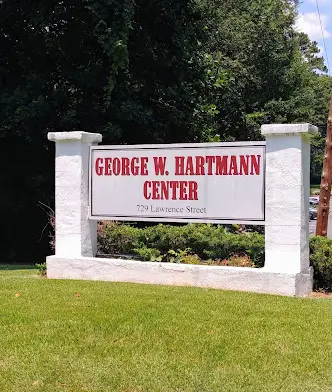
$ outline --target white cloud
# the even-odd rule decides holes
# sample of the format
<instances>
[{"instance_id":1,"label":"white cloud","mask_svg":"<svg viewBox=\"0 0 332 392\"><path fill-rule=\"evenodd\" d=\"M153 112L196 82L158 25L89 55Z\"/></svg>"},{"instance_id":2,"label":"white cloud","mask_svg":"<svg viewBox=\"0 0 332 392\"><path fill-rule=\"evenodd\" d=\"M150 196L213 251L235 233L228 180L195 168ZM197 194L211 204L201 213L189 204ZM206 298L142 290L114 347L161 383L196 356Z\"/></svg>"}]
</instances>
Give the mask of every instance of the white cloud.
<instances>
[{"instance_id":1,"label":"white cloud","mask_svg":"<svg viewBox=\"0 0 332 392\"><path fill-rule=\"evenodd\" d=\"M316 13L303 13L299 14L295 27L297 30L305 33L309 36L311 40L322 40L322 34L321 27L318 14ZM322 13L321 20L325 39L331 37L331 33L327 29L328 17Z\"/></svg>"}]
</instances>

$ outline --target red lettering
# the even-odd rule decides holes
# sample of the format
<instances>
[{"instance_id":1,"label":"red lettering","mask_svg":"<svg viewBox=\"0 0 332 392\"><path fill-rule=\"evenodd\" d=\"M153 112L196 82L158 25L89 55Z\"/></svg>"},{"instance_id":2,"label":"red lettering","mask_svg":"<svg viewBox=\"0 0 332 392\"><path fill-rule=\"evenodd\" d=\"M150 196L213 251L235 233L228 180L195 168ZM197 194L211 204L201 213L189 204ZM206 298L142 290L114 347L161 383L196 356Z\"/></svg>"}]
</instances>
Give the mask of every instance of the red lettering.
<instances>
[{"instance_id":1,"label":"red lettering","mask_svg":"<svg viewBox=\"0 0 332 392\"><path fill-rule=\"evenodd\" d=\"M229 175L238 175L237 158L236 156L232 155L231 158L229 173Z\"/></svg>"},{"instance_id":2,"label":"red lettering","mask_svg":"<svg viewBox=\"0 0 332 392\"><path fill-rule=\"evenodd\" d=\"M186 191L187 181L180 181L179 188L180 197L178 198L181 200L187 200L187 196Z\"/></svg>"},{"instance_id":3,"label":"red lettering","mask_svg":"<svg viewBox=\"0 0 332 392\"><path fill-rule=\"evenodd\" d=\"M189 187L189 195L188 199L191 200L198 200L198 186L197 182L191 181L190 180L188 185Z\"/></svg>"},{"instance_id":4,"label":"red lettering","mask_svg":"<svg viewBox=\"0 0 332 392\"><path fill-rule=\"evenodd\" d=\"M194 175L195 173L194 174L193 160L191 156L190 156L188 157L187 158L187 162L185 175Z\"/></svg>"},{"instance_id":5,"label":"red lettering","mask_svg":"<svg viewBox=\"0 0 332 392\"><path fill-rule=\"evenodd\" d=\"M105 158L105 166L104 175L110 175L112 174L111 167L112 158Z\"/></svg>"},{"instance_id":6,"label":"red lettering","mask_svg":"<svg viewBox=\"0 0 332 392\"><path fill-rule=\"evenodd\" d=\"M207 174L209 175L213 175L213 163L215 162L216 158L215 156L206 156L205 159L208 165Z\"/></svg>"},{"instance_id":7,"label":"red lettering","mask_svg":"<svg viewBox=\"0 0 332 392\"><path fill-rule=\"evenodd\" d=\"M122 161L122 166L121 170L122 168L121 175L124 176L128 176L130 175L129 170L129 158L124 157L120 160Z\"/></svg>"},{"instance_id":8,"label":"red lettering","mask_svg":"<svg viewBox=\"0 0 332 392\"><path fill-rule=\"evenodd\" d=\"M196 156L196 175L205 175L204 164L205 164L205 160L203 156Z\"/></svg>"},{"instance_id":9,"label":"red lettering","mask_svg":"<svg viewBox=\"0 0 332 392\"><path fill-rule=\"evenodd\" d=\"M140 175L148 175L147 162L148 164L148 157L141 157L141 171Z\"/></svg>"},{"instance_id":10,"label":"red lettering","mask_svg":"<svg viewBox=\"0 0 332 392\"><path fill-rule=\"evenodd\" d=\"M165 173L165 171L166 157L153 157L155 170L155 174L158 175L164 175Z\"/></svg>"},{"instance_id":11,"label":"red lettering","mask_svg":"<svg viewBox=\"0 0 332 392\"><path fill-rule=\"evenodd\" d=\"M149 181L147 181L144 183L143 192L145 199L149 200L151 197L151 191L149 194L149 188L151 188L151 182Z\"/></svg>"},{"instance_id":12,"label":"red lettering","mask_svg":"<svg viewBox=\"0 0 332 392\"><path fill-rule=\"evenodd\" d=\"M164 200L164 199L167 200L169 199L169 191L168 182L166 182L162 181L161 184L161 199Z\"/></svg>"},{"instance_id":13,"label":"red lettering","mask_svg":"<svg viewBox=\"0 0 332 392\"><path fill-rule=\"evenodd\" d=\"M176 200L177 198L177 191L176 193L178 185L179 184L178 181L171 181L170 180L169 185L172 191L172 200Z\"/></svg>"},{"instance_id":14,"label":"red lettering","mask_svg":"<svg viewBox=\"0 0 332 392\"><path fill-rule=\"evenodd\" d=\"M117 176L120 174L121 168L120 163L120 159L118 158L114 158L112 164L112 170L114 175Z\"/></svg>"},{"instance_id":15,"label":"red lettering","mask_svg":"<svg viewBox=\"0 0 332 392\"><path fill-rule=\"evenodd\" d=\"M134 176L141 175L143 176L148 175L148 165L149 157L135 157L131 158L125 157L118 158L120 157L111 158L113 157L107 157L105 158L97 158L95 164L95 170L97 175L106 175L108 176L113 175L117 176L121 175L125 176L134 175Z\"/></svg>"},{"instance_id":16,"label":"red lettering","mask_svg":"<svg viewBox=\"0 0 332 392\"><path fill-rule=\"evenodd\" d=\"M103 158L97 158L95 164L95 170L97 175L100 176L103 174L103 168L104 170L103 163Z\"/></svg>"},{"instance_id":17,"label":"red lettering","mask_svg":"<svg viewBox=\"0 0 332 392\"><path fill-rule=\"evenodd\" d=\"M133 157L131 161L131 169L132 175L137 176L139 173L139 158L137 157ZM136 161L136 165L135 163Z\"/></svg>"},{"instance_id":18,"label":"red lettering","mask_svg":"<svg viewBox=\"0 0 332 392\"><path fill-rule=\"evenodd\" d=\"M249 155L243 156L242 154L240 157L240 175L244 175L242 174L248 175L249 173Z\"/></svg>"},{"instance_id":19,"label":"red lettering","mask_svg":"<svg viewBox=\"0 0 332 392\"><path fill-rule=\"evenodd\" d=\"M251 155L251 175L260 175L260 160L261 156L260 155L254 156L256 155Z\"/></svg>"},{"instance_id":20,"label":"red lettering","mask_svg":"<svg viewBox=\"0 0 332 392\"><path fill-rule=\"evenodd\" d=\"M185 157L181 156L182 157L175 157L175 175L184 175L184 167Z\"/></svg>"},{"instance_id":21,"label":"red lettering","mask_svg":"<svg viewBox=\"0 0 332 392\"><path fill-rule=\"evenodd\" d=\"M155 200L159 200L160 198L159 189L158 189L160 185L160 181L153 181L152 184L152 199Z\"/></svg>"},{"instance_id":22,"label":"red lettering","mask_svg":"<svg viewBox=\"0 0 332 392\"><path fill-rule=\"evenodd\" d=\"M228 157L229 156L216 156L216 175L228 175L227 169Z\"/></svg>"},{"instance_id":23,"label":"red lettering","mask_svg":"<svg viewBox=\"0 0 332 392\"><path fill-rule=\"evenodd\" d=\"M197 182L191 181L147 181L144 183L143 190L144 198L148 200L169 200L170 196L172 200L198 200L198 187Z\"/></svg>"}]
</instances>

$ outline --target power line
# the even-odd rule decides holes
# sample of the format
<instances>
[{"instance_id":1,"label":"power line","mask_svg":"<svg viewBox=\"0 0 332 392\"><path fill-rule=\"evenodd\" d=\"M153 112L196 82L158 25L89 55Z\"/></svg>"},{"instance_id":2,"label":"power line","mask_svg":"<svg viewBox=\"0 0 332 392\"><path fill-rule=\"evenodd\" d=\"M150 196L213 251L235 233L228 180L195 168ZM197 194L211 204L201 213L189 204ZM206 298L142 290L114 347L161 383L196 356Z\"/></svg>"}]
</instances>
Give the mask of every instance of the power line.
<instances>
[{"instance_id":1,"label":"power line","mask_svg":"<svg viewBox=\"0 0 332 392\"><path fill-rule=\"evenodd\" d=\"M319 19L322 35L323 43L326 56L325 55L326 59L328 68L328 73L331 77L331 70L330 68L328 55L325 38L324 34L324 30L322 24L320 9L319 5L318 0L316 0L317 9L318 13Z\"/></svg>"}]
</instances>

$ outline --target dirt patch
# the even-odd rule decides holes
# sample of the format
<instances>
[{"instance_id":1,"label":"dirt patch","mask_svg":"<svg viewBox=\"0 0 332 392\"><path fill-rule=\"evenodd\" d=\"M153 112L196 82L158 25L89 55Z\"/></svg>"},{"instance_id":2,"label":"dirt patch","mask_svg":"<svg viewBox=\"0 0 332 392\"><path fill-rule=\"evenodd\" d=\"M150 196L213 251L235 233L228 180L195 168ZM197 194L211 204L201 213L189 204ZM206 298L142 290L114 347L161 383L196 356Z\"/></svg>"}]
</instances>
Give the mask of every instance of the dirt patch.
<instances>
[{"instance_id":1,"label":"dirt patch","mask_svg":"<svg viewBox=\"0 0 332 392\"><path fill-rule=\"evenodd\" d=\"M319 299L323 298L328 299L332 299L332 293L330 292L312 292L309 296L309 298L319 298Z\"/></svg>"}]
</instances>

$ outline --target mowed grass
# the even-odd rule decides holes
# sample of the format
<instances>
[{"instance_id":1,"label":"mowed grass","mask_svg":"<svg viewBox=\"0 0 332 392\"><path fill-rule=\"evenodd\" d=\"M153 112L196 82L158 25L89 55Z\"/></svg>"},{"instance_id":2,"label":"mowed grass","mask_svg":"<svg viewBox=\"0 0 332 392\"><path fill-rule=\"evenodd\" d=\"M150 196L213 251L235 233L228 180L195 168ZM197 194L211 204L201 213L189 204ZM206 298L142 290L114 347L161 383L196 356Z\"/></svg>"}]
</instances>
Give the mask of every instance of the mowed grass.
<instances>
[{"instance_id":1,"label":"mowed grass","mask_svg":"<svg viewBox=\"0 0 332 392\"><path fill-rule=\"evenodd\" d=\"M39 278L35 269L2 270L0 272L0 391L7 392L44 391L93 391L97 392L112 391L130 392L139 391L254 391L309 391L332 391L332 301L327 299L300 299L183 287L169 287L85 281L58 281Z\"/></svg>"}]
</instances>

